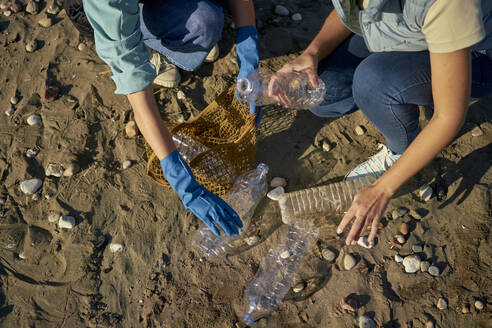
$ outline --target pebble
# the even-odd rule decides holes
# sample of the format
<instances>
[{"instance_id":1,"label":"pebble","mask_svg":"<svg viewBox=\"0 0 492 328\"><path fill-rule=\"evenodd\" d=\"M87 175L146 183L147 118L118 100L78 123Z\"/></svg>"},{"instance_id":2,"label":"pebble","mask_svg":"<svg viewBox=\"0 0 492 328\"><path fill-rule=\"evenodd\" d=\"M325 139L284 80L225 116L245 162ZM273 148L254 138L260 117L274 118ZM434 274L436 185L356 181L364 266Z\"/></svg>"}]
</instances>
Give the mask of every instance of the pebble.
<instances>
[{"instance_id":1,"label":"pebble","mask_svg":"<svg viewBox=\"0 0 492 328\"><path fill-rule=\"evenodd\" d=\"M399 232L400 230L401 235L405 236L407 235L409 231L409 227L408 223L405 222L401 224L400 227Z\"/></svg>"},{"instance_id":2,"label":"pebble","mask_svg":"<svg viewBox=\"0 0 492 328\"><path fill-rule=\"evenodd\" d=\"M323 151L328 152L332 150L333 149L332 144L330 141L325 139L325 140L322 141L322 147Z\"/></svg>"},{"instance_id":3,"label":"pebble","mask_svg":"<svg viewBox=\"0 0 492 328\"><path fill-rule=\"evenodd\" d=\"M38 153L38 151L37 150L33 148L28 148L26 152L26 156L29 158L34 158Z\"/></svg>"},{"instance_id":4,"label":"pebble","mask_svg":"<svg viewBox=\"0 0 492 328\"><path fill-rule=\"evenodd\" d=\"M270 185L273 189L274 188L281 186L282 187L286 187L287 183L287 180L285 178L279 177L275 177L271 180Z\"/></svg>"},{"instance_id":5,"label":"pebble","mask_svg":"<svg viewBox=\"0 0 492 328\"><path fill-rule=\"evenodd\" d=\"M252 246L258 243L260 239L257 235L252 235L254 236L251 236L247 238L246 239L246 243L250 246Z\"/></svg>"},{"instance_id":6,"label":"pebble","mask_svg":"<svg viewBox=\"0 0 492 328\"><path fill-rule=\"evenodd\" d=\"M37 42L36 40L32 40L28 42L27 42L25 46L25 48L28 53L30 53L34 52L37 48Z\"/></svg>"},{"instance_id":7,"label":"pebble","mask_svg":"<svg viewBox=\"0 0 492 328\"><path fill-rule=\"evenodd\" d=\"M60 216L58 223L58 226L61 228L68 229L72 229L75 225L75 218L72 216Z\"/></svg>"},{"instance_id":8,"label":"pebble","mask_svg":"<svg viewBox=\"0 0 492 328\"><path fill-rule=\"evenodd\" d=\"M13 107L8 108L5 112L5 115L9 116L14 115L12 114L16 111L15 110Z\"/></svg>"},{"instance_id":9,"label":"pebble","mask_svg":"<svg viewBox=\"0 0 492 328\"><path fill-rule=\"evenodd\" d=\"M302 15L300 13L296 13L292 15L291 18L294 21L301 21L302 19Z\"/></svg>"},{"instance_id":10,"label":"pebble","mask_svg":"<svg viewBox=\"0 0 492 328\"><path fill-rule=\"evenodd\" d=\"M322 255L324 259L330 262L334 261L336 257L336 253L331 250L327 248L326 248L322 250Z\"/></svg>"},{"instance_id":11,"label":"pebble","mask_svg":"<svg viewBox=\"0 0 492 328\"><path fill-rule=\"evenodd\" d=\"M12 12L11 10L5 10L3 13L3 15L7 17L11 16Z\"/></svg>"},{"instance_id":12,"label":"pebble","mask_svg":"<svg viewBox=\"0 0 492 328\"><path fill-rule=\"evenodd\" d=\"M123 170L130 168L132 164L133 163L129 160L127 160L123 162L122 165L122 169L125 169Z\"/></svg>"},{"instance_id":13,"label":"pebble","mask_svg":"<svg viewBox=\"0 0 492 328\"><path fill-rule=\"evenodd\" d=\"M401 244L404 244L405 242L405 238L403 235L399 234L396 234L398 235L394 235L396 236L394 237L397 242Z\"/></svg>"},{"instance_id":14,"label":"pebble","mask_svg":"<svg viewBox=\"0 0 492 328\"><path fill-rule=\"evenodd\" d=\"M420 268L421 272L427 272L430 266L430 263L427 261L422 261L420 264Z\"/></svg>"},{"instance_id":15,"label":"pebble","mask_svg":"<svg viewBox=\"0 0 492 328\"><path fill-rule=\"evenodd\" d=\"M51 223L54 223L59 221L61 216L59 213L58 213L52 212L54 213L50 213L48 217L48 221Z\"/></svg>"},{"instance_id":16,"label":"pebble","mask_svg":"<svg viewBox=\"0 0 492 328\"><path fill-rule=\"evenodd\" d=\"M31 198L33 201L37 201L41 198L39 193L34 193L36 194L33 194Z\"/></svg>"},{"instance_id":17,"label":"pebble","mask_svg":"<svg viewBox=\"0 0 492 328\"><path fill-rule=\"evenodd\" d=\"M434 322L429 320L428 322L427 320L425 327L428 328L435 328Z\"/></svg>"},{"instance_id":18,"label":"pebble","mask_svg":"<svg viewBox=\"0 0 492 328\"><path fill-rule=\"evenodd\" d=\"M51 176L58 177L58 178L62 176L64 172L64 167L63 169L62 165L54 163L49 163L45 171L45 175L47 176Z\"/></svg>"},{"instance_id":19,"label":"pebble","mask_svg":"<svg viewBox=\"0 0 492 328\"><path fill-rule=\"evenodd\" d=\"M471 135L474 137L482 136L484 134L481 128L478 125L474 127L471 131Z\"/></svg>"},{"instance_id":20,"label":"pebble","mask_svg":"<svg viewBox=\"0 0 492 328\"><path fill-rule=\"evenodd\" d=\"M180 89L177 93L177 98L178 100L182 100L186 99L186 97L185 93L181 90Z\"/></svg>"},{"instance_id":21,"label":"pebble","mask_svg":"<svg viewBox=\"0 0 492 328\"><path fill-rule=\"evenodd\" d=\"M426 202L430 200L432 197L434 192L433 191L432 187L429 185L423 185L419 190L419 195L422 200Z\"/></svg>"},{"instance_id":22,"label":"pebble","mask_svg":"<svg viewBox=\"0 0 492 328\"><path fill-rule=\"evenodd\" d=\"M8 1L2 1L0 4L0 10L4 10L8 8L9 8L10 4L10 2Z\"/></svg>"},{"instance_id":23,"label":"pebble","mask_svg":"<svg viewBox=\"0 0 492 328\"><path fill-rule=\"evenodd\" d=\"M401 255L397 254L396 253L394 258L396 263L401 263L403 261L403 257Z\"/></svg>"},{"instance_id":24,"label":"pebble","mask_svg":"<svg viewBox=\"0 0 492 328\"><path fill-rule=\"evenodd\" d=\"M61 89L57 87L49 87L47 88L46 88L44 96L44 101L48 103L54 101L59 97Z\"/></svg>"},{"instance_id":25,"label":"pebble","mask_svg":"<svg viewBox=\"0 0 492 328\"><path fill-rule=\"evenodd\" d=\"M275 14L279 15L280 16L288 16L289 14L289 9L284 6L280 5L276 5L274 10Z\"/></svg>"},{"instance_id":26,"label":"pebble","mask_svg":"<svg viewBox=\"0 0 492 328\"><path fill-rule=\"evenodd\" d=\"M6 200L5 198L1 197L0 200L0 205L1 205L5 204Z\"/></svg>"},{"instance_id":27,"label":"pebble","mask_svg":"<svg viewBox=\"0 0 492 328\"><path fill-rule=\"evenodd\" d=\"M357 243L358 245L363 247L369 249L373 248L375 244L374 240L370 242L369 243L368 238L367 236L363 236L359 238Z\"/></svg>"},{"instance_id":28,"label":"pebble","mask_svg":"<svg viewBox=\"0 0 492 328\"><path fill-rule=\"evenodd\" d=\"M23 253L25 252L20 252L22 253L18 253L20 254L18 255L20 259L24 259L23 260L27 258L25 254Z\"/></svg>"},{"instance_id":29,"label":"pebble","mask_svg":"<svg viewBox=\"0 0 492 328\"><path fill-rule=\"evenodd\" d=\"M355 312L357 309L358 305L356 301L356 300L349 296L342 298L340 302L340 305L343 310L346 310L351 312Z\"/></svg>"},{"instance_id":30,"label":"pebble","mask_svg":"<svg viewBox=\"0 0 492 328\"><path fill-rule=\"evenodd\" d=\"M410 255L406 257L405 257L402 262L404 266L406 274L407 273L416 273L420 268L420 259L418 256L414 255Z\"/></svg>"},{"instance_id":31,"label":"pebble","mask_svg":"<svg viewBox=\"0 0 492 328\"><path fill-rule=\"evenodd\" d=\"M42 185L42 180L35 178L33 179L26 180L22 182L21 181L20 187L21 191L25 194L31 195L35 193L39 190Z\"/></svg>"},{"instance_id":32,"label":"pebble","mask_svg":"<svg viewBox=\"0 0 492 328\"><path fill-rule=\"evenodd\" d=\"M40 116L36 114L33 114L29 116L26 121L28 125L32 126L37 125L41 125L42 121L41 117Z\"/></svg>"},{"instance_id":33,"label":"pebble","mask_svg":"<svg viewBox=\"0 0 492 328\"><path fill-rule=\"evenodd\" d=\"M13 13L18 13L22 11L22 5L19 3L15 1L13 2L12 3L10 9L11 9Z\"/></svg>"},{"instance_id":34,"label":"pebble","mask_svg":"<svg viewBox=\"0 0 492 328\"><path fill-rule=\"evenodd\" d=\"M53 15L57 15L60 11L61 10L54 1L51 6L46 10L47 13Z\"/></svg>"},{"instance_id":35,"label":"pebble","mask_svg":"<svg viewBox=\"0 0 492 328\"><path fill-rule=\"evenodd\" d=\"M350 254L346 254L343 262L345 270L350 270L355 266L356 262L356 260L354 256Z\"/></svg>"},{"instance_id":36,"label":"pebble","mask_svg":"<svg viewBox=\"0 0 492 328\"><path fill-rule=\"evenodd\" d=\"M113 253L119 252L124 250L125 247L124 244L120 243L111 243L109 246L110 251Z\"/></svg>"},{"instance_id":37,"label":"pebble","mask_svg":"<svg viewBox=\"0 0 492 328\"><path fill-rule=\"evenodd\" d=\"M34 15L38 13L39 9L39 6L36 1L30 0L27 5L25 11L30 14Z\"/></svg>"},{"instance_id":38,"label":"pebble","mask_svg":"<svg viewBox=\"0 0 492 328\"><path fill-rule=\"evenodd\" d=\"M356 135L361 136L365 134L366 130L363 126L360 125L356 127L354 131L355 131Z\"/></svg>"},{"instance_id":39,"label":"pebble","mask_svg":"<svg viewBox=\"0 0 492 328\"><path fill-rule=\"evenodd\" d=\"M139 131L135 121L131 120L125 126L125 131L126 135L130 138L133 138L137 136Z\"/></svg>"},{"instance_id":40,"label":"pebble","mask_svg":"<svg viewBox=\"0 0 492 328\"><path fill-rule=\"evenodd\" d=\"M52 21L51 18L47 18L49 17L45 18L44 18L38 21L38 24L42 27L47 28L51 26L52 25Z\"/></svg>"},{"instance_id":41,"label":"pebble","mask_svg":"<svg viewBox=\"0 0 492 328\"><path fill-rule=\"evenodd\" d=\"M415 253L419 253L423 251L423 247L421 245L417 244L416 244L412 246L412 251Z\"/></svg>"},{"instance_id":42,"label":"pebble","mask_svg":"<svg viewBox=\"0 0 492 328\"><path fill-rule=\"evenodd\" d=\"M463 304L462 305L461 312L464 314L466 314L470 312L470 308L469 304L465 303Z\"/></svg>"},{"instance_id":43,"label":"pebble","mask_svg":"<svg viewBox=\"0 0 492 328\"><path fill-rule=\"evenodd\" d=\"M435 266L429 266L428 271L429 274L435 277L438 277L440 274L439 268L438 268Z\"/></svg>"},{"instance_id":44,"label":"pebble","mask_svg":"<svg viewBox=\"0 0 492 328\"><path fill-rule=\"evenodd\" d=\"M267 197L273 200L278 201L280 198L285 192L284 188L282 186L278 186L267 193Z\"/></svg>"},{"instance_id":45,"label":"pebble","mask_svg":"<svg viewBox=\"0 0 492 328\"><path fill-rule=\"evenodd\" d=\"M70 177L74 175L80 171L80 166L76 163L70 163L67 168L63 171L63 176Z\"/></svg>"},{"instance_id":46,"label":"pebble","mask_svg":"<svg viewBox=\"0 0 492 328\"><path fill-rule=\"evenodd\" d=\"M443 310L447 309L447 303L445 299L443 298L439 298L436 305L439 310Z\"/></svg>"},{"instance_id":47,"label":"pebble","mask_svg":"<svg viewBox=\"0 0 492 328\"><path fill-rule=\"evenodd\" d=\"M297 284L293 287L293 292L296 293L298 293L305 289L305 283L303 282L301 282Z\"/></svg>"},{"instance_id":48,"label":"pebble","mask_svg":"<svg viewBox=\"0 0 492 328\"><path fill-rule=\"evenodd\" d=\"M12 105L16 105L19 101L19 98L15 96L14 96L10 98L10 101Z\"/></svg>"},{"instance_id":49,"label":"pebble","mask_svg":"<svg viewBox=\"0 0 492 328\"><path fill-rule=\"evenodd\" d=\"M370 318L364 315L363 315L359 317L359 328L376 328L376 325L374 321Z\"/></svg>"},{"instance_id":50,"label":"pebble","mask_svg":"<svg viewBox=\"0 0 492 328\"><path fill-rule=\"evenodd\" d=\"M79 43L77 49L78 47L78 50L82 52L86 50L87 46L83 43Z\"/></svg>"},{"instance_id":51,"label":"pebble","mask_svg":"<svg viewBox=\"0 0 492 328\"><path fill-rule=\"evenodd\" d=\"M290 253L288 250L286 250L280 253L280 257L283 259L285 259L289 257L290 257L291 254Z\"/></svg>"},{"instance_id":52,"label":"pebble","mask_svg":"<svg viewBox=\"0 0 492 328\"><path fill-rule=\"evenodd\" d=\"M484 309L484 303L482 301L478 300L476 300L474 304L475 308L480 311Z\"/></svg>"}]
</instances>

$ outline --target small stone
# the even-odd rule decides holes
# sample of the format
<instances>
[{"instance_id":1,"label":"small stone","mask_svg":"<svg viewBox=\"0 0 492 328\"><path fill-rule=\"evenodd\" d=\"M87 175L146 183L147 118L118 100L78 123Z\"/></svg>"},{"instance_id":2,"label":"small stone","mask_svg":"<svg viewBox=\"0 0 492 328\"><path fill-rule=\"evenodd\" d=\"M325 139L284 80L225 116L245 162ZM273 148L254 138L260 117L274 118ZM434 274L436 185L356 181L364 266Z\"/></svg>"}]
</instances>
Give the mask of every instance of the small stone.
<instances>
[{"instance_id":1,"label":"small stone","mask_svg":"<svg viewBox=\"0 0 492 328\"><path fill-rule=\"evenodd\" d=\"M6 200L5 198L1 197L0 200L0 205L1 205L5 204Z\"/></svg>"},{"instance_id":2,"label":"small stone","mask_svg":"<svg viewBox=\"0 0 492 328\"><path fill-rule=\"evenodd\" d=\"M421 187L419 191L419 195L422 200L426 202L430 200L432 197L434 192L433 191L432 187L429 185L425 185Z\"/></svg>"},{"instance_id":3,"label":"small stone","mask_svg":"<svg viewBox=\"0 0 492 328\"><path fill-rule=\"evenodd\" d=\"M409 214L409 209L403 206L401 206L396 209L396 210L398 213L400 217L401 217L407 214L408 212Z\"/></svg>"},{"instance_id":4,"label":"small stone","mask_svg":"<svg viewBox=\"0 0 492 328\"><path fill-rule=\"evenodd\" d=\"M7 17L11 16L12 12L11 10L5 10L3 13L3 15Z\"/></svg>"},{"instance_id":5,"label":"small stone","mask_svg":"<svg viewBox=\"0 0 492 328\"><path fill-rule=\"evenodd\" d=\"M30 53L34 52L37 48L37 42L36 40L32 40L28 42L27 42L25 46L25 48L28 53Z\"/></svg>"},{"instance_id":6,"label":"small stone","mask_svg":"<svg viewBox=\"0 0 492 328\"><path fill-rule=\"evenodd\" d=\"M256 235L252 235L254 236L251 236L245 239L246 243L250 246L256 245L259 241L261 239Z\"/></svg>"},{"instance_id":7,"label":"small stone","mask_svg":"<svg viewBox=\"0 0 492 328\"><path fill-rule=\"evenodd\" d=\"M0 5L0 10L4 10L10 7L10 1L7 1L5 0L1 2Z\"/></svg>"},{"instance_id":8,"label":"small stone","mask_svg":"<svg viewBox=\"0 0 492 328\"><path fill-rule=\"evenodd\" d=\"M394 237L396 241L400 244L404 244L405 242L405 237L403 235L399 234L396 234L398 235L394 235L396 236Z\"/></svg>"},{"instance_id":9,"label":"small stone","mask_svg":"<svg viewBox=\"0 0 492 328\"><path fill-rule=\"evenodd\" d=\"M42 180L35 178L34 179L26 180L21 183L20 186L21 191L25 194L30 195L34 194L35 193L39 190L42 185Z\"/></svg>"},{"instance_id":10,"label":"small stone","mask_svg":"<svg viewBox=\"0 0 492 328\"><path fill-rule=\"evenodd\" d=\"M470 312L470 305L466 303L462 304L461 312L464 314L466 314Z\"/></svg>"},{"instance_id":11,"label":"small stone","mask_svg":"<svg viewBox=\"0 0 492 328\"><path fill-rule=\"evenodd\" d=\"M335 252L334 252L327 248L326 248L322 250L322 254L323 258L327 261L332 262L335 260L336 256Z\"/></svg>"},{"instance_id":12,"label":"small stone","mask_svg":"<svg viewBox=\"0 0 492 328\"><path fill-rule=\"evenodd\" d=\"M419 220L423 219L425 215L422 212L421 214L422 210L423 209L418 210L420 209L412 209L411 211L410 209L410 214L414 219Z\"/></svg>"},{"instance_id":13,"label":"small stone","mask_svg":"<svg viewBox=\"0 0 492 328\"><path fill-rule=\"evenodd\" d=\"M27 258L24 252L20 252L22 253L19 253L18 257L21 259L23 259L23 260Z\"/></svg>"},{"instance_id":14,"label":"small stone","mask_svg":"<svg viewBox=\"0 0 492 328\"><path fill-rule=\"evenodd\" d=\"M28 125L32 126L37 125L41 125L42 121L41 117L40 116L36 114L33 114L29 116L26 121Z\"/></svg>"},{"instance_id":15,"label":"small stone","mask_svg":"<svg viewBox=\"0 0 492 328\"><path fill-rule=\"evenodd\" d=\"M425 328L435 328L434 322L429 320L429 321L426 322L426 324Z\"/></svg>"},{"instance_id":16,"label":"small stone","mask_svg":"<svg viewBox=\"0 0 492 328\"><path fill-rule=\"evenodd\" d=\"M38 151L37 150L33 148L28 148L26 152L26 156L29 158L34 158L38 153Z\"/></svg>"},{"instance_id":17,"label":"small stone","mask_svg":"<svg viewBox=\"0 0 492 328\"><path fill-rule=\"evenodd\" d=\"M57 15L60 11L61 9L57 6L56 2L53 2L51 6L46 10L47 13L53 15Z\"/></svg>"},{"instance_id":18,"label":"small stone","mask_svg":"<svg viewBox=\"0 0 492 328\"><path fill-rule=\"evenodd\" d=\"M484 308L484 303L482 301L478 300L476 300L474 304L475 308L479 311L483 310Z\"/></svg>"},{"instance_id":19,"label":"small stone","mask_svg":"<svg viewBox=\"0 0 492 328\"><path fill-rule=\"evenodd\" d=\"M279 177L275 177L271 180L270 185L273 189L274 188L281 186L282 187L286 187L287 183L287 180L285 178Z\"/></svg>"},{"instance_id":20,"label":"small stone","mask_svg":"<svg viewBox=\"0 0 492 328\"><path fill-rule=\"evenodd\" d=\"M5 115L9 116L13 115L13 114L15 111L14 107L12 107L8 108L5 112Z\"/></svg>"},{"instance_id":21,"label":"small stone","mask_svg":"<svg viewBox=\"0 0 492 328\"><path fill-rule=\"evenodd\" d=\"M51 18L45 17L47 18L44 18L38 21L38 24L42 27L47 28L51 26L52 25L52 21Z\"/></svg>"},{"instance_id":22,"label":"small stone","mask_svg":"<svg viewBox=\"0 0 492 328\"><path fill-rule=\"evenodd\" d=\"M409 227L408 223L405 222L401 224L400 227L399 232L400 230L401 235L405 236L407 235L409 231Z\"/></svg>"},{"instance_id":23,"label":"small stone","mask_svg":"<svg viewBox=\"0 0 492 328\"><path fill-rule=\"evenodd\" d=\"M423 272L427 272L430 266L430 263L427 261L422 261L420 264L420 271Z\"/></svg>"},{"instance_id":24,"label":"small stone","mask_svg":"<svg viewBox=\"0 0 492 328\"><path fill-rule=\"evenodd\" d=\"M285 192L284 188L282 186L278 186L267 193L267 197L273 200L278 201L279 199Z\"/></svg>"},{"instance_id":25,"label":"small stone","mask_svg":"<svg viewBox=\"0 0 492 328\"><path fill-rule=\"evenodd\" d=\"M177 93L177 99L180 100L185 100L186 98L186 97L185 93L181 90L180 89Z\"/></svg>"},{"instance_id":26,"label":"small stone","mask_svg":"<svg viewBox=\"0 0 492 328\"><path fill-rule=\"evenodd\" d=\"M13 13L17 13L21 12L23 7L22 8L22 4L19 3L15 1L13 2L12 3L10 8Z\"/></svg>"},{"instance_id":27,"label":"small stone","mask_svg":"<svg viewBox=\"0 0 492 328\"><path fill-rule=\"evenodd\" d=\"M481 128L478 125L474 127L471 131L471 135L474 137L482 136L484 134Z\"/></svg>"},{"instance_id":28,"label":"small stone","mask_svg":"<svg viewBox=\"0 0 492 328\"><path fill-rule=\"evenodd\" d=\"M125 249L124 244L118 243L111 243L109 246L109 248L112 253L120 252Z\"/></svg>"},{"instance_id":29,"label":"small stone","mask_svg":"<svg viewBox=\"0 0 492 328\"><path fill-rule=\"evenodd\" d=\"M439 298L436 305L439 310L443 310L447 309L447 303L445 299L443 298Z\"/></svg>"},{"instance_id":30,"label":"small stone","mask_svg":"<svg viewBox=\"0 0 492 328\"><path fill-rule=\"evenodd\" d=\"M376 325L374 321L370 318L364 315L363 315L359 317L359 328L376 328Z\"/></svg>"},{"instance_id":31,"label":"small stone","mask_svg":"<svg viewBox=\"0 0 492 328\"><path fill-rule=\"evenodd\" d=\"M289 250L286 250L280 253L280 257L283 259L285 259L289 257L290 257L291 254L290 254Z\"/></svg>"},{"instance_id":32,"label":"small stone","mask_svg":"<svg viewBox=\"0 0 492 328\"><path fill-rule=\"evenodd\" d=\"M16 105L19 101L19 98L15 96L14 96L10 98L10 101L12 105Z\"/></svg>"},{"instance_id":33,"label":"small stone","mask_svg":"<svg viewBox=\"0 0 492 328\"><path fill-rule=\"evenodd\" d=\"M416 273L420 268L420 259L418 256L414 255L410 255L410 256L405 257L402 262L404 266L406 274L407 273Z\"/></svg>"},{"instance_id":34,"label":"small stone","mask_svg":"<svg viewBox=\"0 0 492 328\"><path fill-rule=\"evenodd\" d=\"M86 50L87 46L83 43L79 43L78 48L77 46L78 50L82 52Z\"/></svg>"},{"instance_id":35,"label":"small stone","mask_svg":"<svg viewBox=\"0 0 492 328\"><path fill-rule=\"evenodd\" d=\"M34 15L37 14L39 9L39 6L36 1L30 0L27 5L25 11L30 14Z\"/></svg>"},{"instance_id":36,"label":"small stone","mask_svg":"<svg viewBox=\"0 0 492 328\"><path fill-rule=\"evenodd\" d=\"M332 150L333 148L331 142L328 140L324 139L322 142L322 147L323 151L328 152Z\"/></svg>"},{"instance_id":37,"label":"small stone","mask_svg":"<svg viewBox=\"0 0 492 328\"><path fill-rule=\"evenodd\" d=\"M80 166L76 163L70 163L66 169L64 170L63 175L63 176L70 177L79 172L80 170Z\"/></svg>"},{"instance_id":38,"label":"small stone","mask_svg":"<svg viewBox=\"0 0 492 328\"><path fill-rule=\"evenodd\" d=\"M60 88L56 87L50 87L46 88L44 96L44 101L48 103L55 101L59 96L60 94Z\"/></svg>"},{"instance_id":39,"label":"small stone","mask_svg":"<svg viewBox=\"0 0 492 328\"><path fill-rule=\"evenodd\" d=\"M293 292L296 293L298 293L305 289L305 283L303 282L301 282L297 284L293 287Z\"/></svg>"},{"instance_id":40,"label":"small stone","mask_svg":"<svg viewBox=\"0 0 492 328\"><path fill-rule=\"evenodd\" d=\"M34 201L38 201L40 198L40 194L38 193L36 193L32 195L31 199Z\"/></svg>"},{"instance_id":41,"label":"small stone","mask_svg":"<svg viewBox=\"0 0 492 328\"><path fill-rule=\"evenodd\" d=\"M72 216L60 216L58 223L58 225L60 228L67 229L72 229L75 225L75 218Z\"/></svg>"},{"instance_id":42,"label":"small stone","mask_svg":"<svg viewBox=\"0 0 492 328\"><path fill-rule=\"evenodd\" d=\"M363 236L359 238L357 244L362 247L370 249L374 247L375 243L374 240L370 242L369 243L368 238L367 236Z\"/></svg>"},{"instance_id":43,"label":"small stone","mask_svg":"<svg viewBox=\"0 0 492 328\"><path fill-rule=\"evenodd\" d=\"M438 268L435 266L430 266L428 269L428 273L433 276L436 277L438 277L440 274L439 268Z\"/></svg>"},{"instance_id":44,"label":"small stone","mask_svg":"<svg viewBox=\"0 0 492 328\"><path fill-rule=\"evenodd\" d=\"M292 15L291 18L294 21L301 21L302 19L302 15L300 13L296 13Z\"/></svg>"},{"instance_id":45,"label":"small stone","mask_svg":"<svg viewBox=\"0 0 492 328\"><path fill-rule=\"evenodd\" d=\"M350 254L346 254L343 262L345 270L350 270L355 266L356 262L356 260L354 256Z\"/></svg>"},{"instance_id":46,"label":"small stone","mask_svg":"<svg viewBox=\"0 0 492 328\"><path fill-rule=\"evenodd\" d=\"M396 263L401 263L403 261L403 257L401 255L397 254L396 253L394 258Z\"/></svg>"},{"instance_id":47,"label":"small stone","mask_svg":"<svg viewBox=\"0 0 492 328\"><path fill-rule=\"evenodd\" d=\"M419 253L423 251L423 247L421 245L417 244L416 244L412 246L412 251L415 253Z\"/></svg>"},{"instance_id":48,"label":"small stone","mask_svg":"<svg viewBox=\"0 0 492 328\"><path fill-rule=\"evenodd\" d=\"M126 135L130 138L133 138L137 136L139 131L135 121L131 120L125 126L125 131Z\"/></svg>"},{"instance_id":49,"label":"small stone","mask_svg":"<svg viewBox=\"0 0 492 328\"><path fill-rule=\"evenodd\" d=\"M54 163L49 163L45 171L45 175L47 176L51 176L58 177L58 178L62 176L64 172L64 167L63 169L62 165Z\"/></svg>"},{"instance_id":50,"label":"small stone","mask_svg":"<svg viewBox=\"0 0 492 328\"><path fill-rule=\"evenodd\" d=\"M356 127L354 131L355 131L356 135L361 136L365 134L366 130L363 126L360 125Z\"/></svg>"},{"instance_id":51,"label":"small stone","mask_svg":"<svg viewBox=\"0 0 492 328\"><path fill-rule=\"evenodd\" d=\"M280 16L288 16L289 14L289 10L284 6L280 5L276 5L274 10L275 14L279 15Z\"/></svg>"},{"instance_id":52,"label":"small stone","mask_svg":"<svg viewBox=\"0 0 492 328\"><path fill-rule=\"evenodd\" d=\"M125 170L131 167L132 163L130 160L127 160L123 162L122 165L122 169Z\"/></svg>"},{"instance_id":53,"label":"small stone","mask_svg":"<svg viewBox=\"0 0 492 328\"><path fill-rule=\"evenodd\" d=\"M59 222L61 215L59 213L53 212L51 213L50 213L48 217L48 221L51 223Z\"/></svg>"},{"instance_id":54,"label":"small stone","mask_svg":"<svg viewBox=\"0 0 492 328\"><path fill-rule=\"evenodd\" d=\"M52 192L51 191L47 191L45 194L45 198L48 199L50 199L54 196Z\"/></svg>"},{"instance_id":55,"label":"small stone","mask_svg":"<svg viewBox=\"0 0 492 328\"><path fill-rule=\"evenodd\" d=\"M356 300L349 296L342 298L340 302L340 305L343 310L346 310L350 312L354 312L357 310L358 306Z\"/></svg>"}]
</instances>

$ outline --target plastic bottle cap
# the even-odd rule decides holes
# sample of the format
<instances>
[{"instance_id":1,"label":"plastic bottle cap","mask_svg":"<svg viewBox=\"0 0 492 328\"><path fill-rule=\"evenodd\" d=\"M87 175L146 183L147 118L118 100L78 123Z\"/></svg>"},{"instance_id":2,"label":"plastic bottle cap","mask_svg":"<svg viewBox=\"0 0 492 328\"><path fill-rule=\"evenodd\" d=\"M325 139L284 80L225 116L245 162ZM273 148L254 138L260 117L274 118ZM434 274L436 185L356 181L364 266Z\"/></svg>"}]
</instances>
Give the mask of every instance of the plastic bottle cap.
<instances>
[{"instance_id":1,"label":"plastic bottle cap","mask_svg":"<svg viewBox=\"0 0 492 328\"><path fill-rule=\"evenodd\" d=\"M253 86L252 82L249 79L245 78L239 78L237 81L237 89L240 96L246 96L250 94L253 90Z\"/></svg>"},{"instance_id":2,"label":"plastic bottle cap","mask_svg":"<svg viewBox=\"0 0 492 328\"><path fill-rule=\"evenodd\" d=\"M243 314L242 316L243 320L246 324L250 325L254 324L255 320L250 316L247 314Z\"/></svg>"},{"instance_id":3,"label":"plastic bottle cap","mask_svg":"<svg viewBox=\"0 0 492 328\"><path fill-rule=\"evenodd\" d=\"M267 174L269 171L269 167L264 163L259 163L257 167L264 170Z\"/></svg>"}]
</instances>

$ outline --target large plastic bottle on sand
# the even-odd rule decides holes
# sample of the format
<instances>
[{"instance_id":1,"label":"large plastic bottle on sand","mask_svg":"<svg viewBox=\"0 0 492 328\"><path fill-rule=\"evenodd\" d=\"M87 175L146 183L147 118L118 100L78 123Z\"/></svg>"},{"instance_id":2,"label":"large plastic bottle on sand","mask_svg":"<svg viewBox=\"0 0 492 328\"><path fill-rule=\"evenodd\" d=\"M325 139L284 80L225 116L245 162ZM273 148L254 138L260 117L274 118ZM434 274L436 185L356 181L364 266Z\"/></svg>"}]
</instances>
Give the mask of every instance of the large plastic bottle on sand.
<instances>
[{"instance_id":1,"label":"large plastic bottle on sand","mask_svg":"<svg viewBox=\"0 0 492 328\"><path fill-rule=\"evenodd\" d=\"M239 97L249 105L261 106L271 104L280 104L286 107L296 109L309 109L318 106L323 101L326 90L324 82L320 79L318 80L319 86L316 88L311 87L307 74L302 72L280 73L275 73L257 70L252 72L245 78L241 78L237 80L237 89ZM277 99L277 95L281 100Z\"/></svg>"},{"instance_id":2,"label":"large plastic bottle on sand","mask_svg":"<svg viewBox=\"0 0 492 328\"><path fill-rule=\"evenodd\" d=\"M247 228L250 220L257 206L265 196L268 188L267 181L268 167L264 164L259 164L256 168L241 175L237 178L229 192L224 196L224 200L233 208L242 220L243 227L240 231L240 236L243 230ZM220 257L228 253L234 246L234 242L239 236L228 236L222 233L220 236L216 236L205 224L196 233L192 241L193 247L212 259Z\"/></svg>"},{"instance_id":3,"label":"large plastic bottle on sand","mask_svg":"<svg viewBox=\"0 0 492 328\"><path fill-rule=\"evenodd\" d=\"M293 224L296 220L309 219L326 216L341 214L346 211L351 205L355 195L364 188L370 186L376 179L371 176L366 176L360 178L352 179L317 187L286 193L282 195L278 202L280 209L283 223L288 224Z\"/></svg>"}]
</instances>

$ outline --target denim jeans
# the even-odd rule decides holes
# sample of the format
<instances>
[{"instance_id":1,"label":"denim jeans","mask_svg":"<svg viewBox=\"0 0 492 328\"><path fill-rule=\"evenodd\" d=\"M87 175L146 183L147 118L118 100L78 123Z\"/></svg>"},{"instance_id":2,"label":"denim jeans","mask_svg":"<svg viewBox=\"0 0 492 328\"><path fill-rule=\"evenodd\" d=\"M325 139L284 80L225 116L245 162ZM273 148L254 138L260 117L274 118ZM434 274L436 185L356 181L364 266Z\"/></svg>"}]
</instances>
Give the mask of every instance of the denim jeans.
<instances>
[{"instance_id":1,"label":"denim jeans","mask_svg":"<svg viewBox=\"0 0 492 328\"><path fill-rule=\"evenodd\" d=\"M144 4L140 4L140 25L144 43L149 47L164 55L170 62L187 71L192 71L198 68L214 45L220 40L224 21L222 7L213 1L205 0L164 0L160 1L149 1Z\"/></svg>"},{"instance_id":2,"label":"denim jeans","mask_svg":"<svg viewBox=\"0 0 492 328\"><path fill-rule=\"evenodd\" d=\"M359 108L381 133L385 137L388 148L395 153L401 154L415 138L420 131L418 105L433 106L429 53L425 51L419 52L396 52L370 53L361 36L354 35L343 43L327 58L320 62L318 73L327 86L327 93L323 103L311 111L316 115L322 117L338 117L352 112ZM472 64L472 83L471 96L476 99L492 94L492 60L484 54L473 53Z\"/></svg>"}]
</instances>

